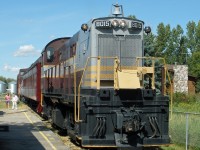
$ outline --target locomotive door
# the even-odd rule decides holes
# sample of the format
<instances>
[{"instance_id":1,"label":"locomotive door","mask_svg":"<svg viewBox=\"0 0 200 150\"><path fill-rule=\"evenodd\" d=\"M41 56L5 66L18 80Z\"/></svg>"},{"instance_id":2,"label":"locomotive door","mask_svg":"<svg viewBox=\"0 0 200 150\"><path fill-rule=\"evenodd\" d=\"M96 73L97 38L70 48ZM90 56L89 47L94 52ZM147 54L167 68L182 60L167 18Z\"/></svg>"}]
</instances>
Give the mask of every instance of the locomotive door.
<instances>
[{"instance_id":1,"label":"locomotive door","mask_svg":"<svg viewBox=\"0 0 200 150\"><path fill-rule=\"evenodd\" d=\"M49 92L50 86L50 69L48 69L47 72L47 92Z\"/></svg>"},{"instance_id":2,"label":"locomotive door","mask_svg":"<svg viewBox=\"0 0 200 150\"><path fill-rule=\"evenodd\" d=\"M53 68L51 68L49 69L50 73L49 71L49 77L48 75L49 80L47 81L49 81L49 85L48 92L53 92Z\"/></svg>"},{"instance_id":3,"label":"locomotive door","mask_svg":"<svg viewBox=\"0 0 200 150\"><path fill-rule=\"evenodd\" d=\"M72 80L71 73L71 66L66 66L68 67L64 67L63 71L64 69L64 94L71 94L72 84L70 83L74 82L70 80Z\"/></svg>"},{"instance_id":4,"label":"locomotive door","mask_svg":"<svg viewBox=\"0 0 200 150\"><path fill-rule=\"evenodd\" d=\"M43 84L43 89L42 87L43 91L44 92L48 92L49 86L49 70L45 70L47 71L44 71L44 75Z\"/></svg>"}]
</instances>

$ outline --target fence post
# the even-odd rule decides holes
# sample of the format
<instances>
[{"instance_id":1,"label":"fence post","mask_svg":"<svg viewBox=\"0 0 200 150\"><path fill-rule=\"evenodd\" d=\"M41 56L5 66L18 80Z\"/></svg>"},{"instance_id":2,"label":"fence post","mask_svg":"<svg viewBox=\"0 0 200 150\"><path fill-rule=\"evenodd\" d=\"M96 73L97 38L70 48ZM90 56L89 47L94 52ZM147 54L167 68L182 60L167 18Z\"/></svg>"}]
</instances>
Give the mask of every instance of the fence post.
<instances>
[{"instance_id":1,"label":"fence post","mask_svg":"<svg viewBox=\"0 0 200 150\"><path fill-rule=\"evenodd\" d=\"M188 123L188 119L189 115L190 114L186 113L186 150L188 150L188 125L189 127Z\"/></svg>"}]
</instances>

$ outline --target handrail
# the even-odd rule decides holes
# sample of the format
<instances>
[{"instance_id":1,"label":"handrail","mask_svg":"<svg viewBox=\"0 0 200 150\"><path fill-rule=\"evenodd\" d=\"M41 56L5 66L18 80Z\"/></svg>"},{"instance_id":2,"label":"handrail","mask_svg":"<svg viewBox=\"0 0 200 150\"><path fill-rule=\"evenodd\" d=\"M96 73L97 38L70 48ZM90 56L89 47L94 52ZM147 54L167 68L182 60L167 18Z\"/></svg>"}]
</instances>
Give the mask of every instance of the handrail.
<instances>
[{"instance_id":1,"label":"handrail","mask_svg":"<svg viewBox=\"0 0 200 150\"><path fill-rule=\"evenodd\" d=\"M77 96L76 89L76 71L75 60L75 56L73 56L74 60L73 61L74 75L74 108L77 108L75 107L76 105L76 94ZM75 123L76 121L76 109L74 109L74 113Z\"/></svg>"},{"instance_id":2,"label":"handrail","mask_svg":"<svg viewBox=\"0 0 200 150\"><path fill-rule=\"evenodd\" d=\"M43 108L44 107L43 102L43 94L41 93L40 97L41 95L40 99L41 98L40 104Z\"/></svg>"},{"instance_id":3,"label":"handrail","mask_svg":"<svg viewBox=\"0 0 200 150\"><path fill-rule=\"evenodd\" d=\"M77 117L76 111L77 107L76 102L76 98L75 96L74 109L74 114L75 122L80 122L80 88L83 78L85 71L89 61L90 57L88 57L85 65L81 79L78 87L78 115Z\"/></svg>"},{"instance_id":4,"label":"handrail","mask_svg":"<svg viewBox=\"0 0 200 150\"><path fill-rule=\"evenodd\" d=\"M170 101L171 109L170 114L171 112L171 116L170 120L171 120L173 115L172 116L173 112L173 108L172 110L173 106L173 95L172 86L171 79L169 75L169 72L165 69L167 68L166 65L165 59L161 57L138 57L137 56L136 61L137 66L139 64L138 60L141 59L150 59L155 61L156 60L162 60L164 65L165 71L165 75L166 73L171 87L170 90ZM166 77L165 79L165 85L166 83Z\"/></svg>"}]
</instances>

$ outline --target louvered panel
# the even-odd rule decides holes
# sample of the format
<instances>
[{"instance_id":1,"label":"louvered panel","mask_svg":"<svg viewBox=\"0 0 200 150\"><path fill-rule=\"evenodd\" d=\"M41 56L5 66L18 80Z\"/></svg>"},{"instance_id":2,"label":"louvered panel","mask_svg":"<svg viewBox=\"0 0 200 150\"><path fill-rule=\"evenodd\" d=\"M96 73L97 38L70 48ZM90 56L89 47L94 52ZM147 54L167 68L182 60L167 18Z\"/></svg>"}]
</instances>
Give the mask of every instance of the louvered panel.
<instances>
[{"instance_id":1,"label":"louvered panel","mask_svg":"<svg viewBox=\"0 0 200 150\"><path fill-rule=\"evenodd\" d=\"M140 35L136 35L120 36L112 35L106 34L108 35L103 34L105 35L98 35L98 55L102 57L118 57L120 60L120 64L122 68L132 67L134 65L136 56L137 57L141 57L142 55L142 42L141 37ZM103 70L102 74L108 74L109 77L110 75L115 73L109 69L110 70L106 70L106 67L114 67L114 60L112 59L103 59L101 62L101 67L104 67ZM111 77L107 78L104 77L105 80L110 78ZM114 69L115 68L111 69L114 70Z\"/></svg>"}]
</instances>

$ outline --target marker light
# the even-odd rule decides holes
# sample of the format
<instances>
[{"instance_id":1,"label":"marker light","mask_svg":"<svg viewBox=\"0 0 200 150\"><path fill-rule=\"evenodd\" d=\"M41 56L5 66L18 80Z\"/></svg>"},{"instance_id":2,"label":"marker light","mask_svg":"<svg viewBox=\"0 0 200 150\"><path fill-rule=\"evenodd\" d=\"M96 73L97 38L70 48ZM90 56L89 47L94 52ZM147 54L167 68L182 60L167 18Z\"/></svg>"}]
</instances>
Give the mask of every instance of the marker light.
<instances>
[{"instance_id":1,"label":"marker light","mask_svg":"<svg viewBox=\"0 0 200 150\"><path fill-rule=\"evenodd\" d=\"M145 33L148 35L150 32L151 34L151 27L150 26L146 26L144 29Z\"/></svg>"},{"instance_id":2,"label":"marker light","mask_svg":"<svg viewBox=\"0 0 200 150\"><path fill-rule=\"evenodd\" d=\"M81 28L84 32L88 30L88 25L86 24L82 24Z\"/></svg>"}]
</instances>

